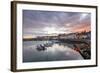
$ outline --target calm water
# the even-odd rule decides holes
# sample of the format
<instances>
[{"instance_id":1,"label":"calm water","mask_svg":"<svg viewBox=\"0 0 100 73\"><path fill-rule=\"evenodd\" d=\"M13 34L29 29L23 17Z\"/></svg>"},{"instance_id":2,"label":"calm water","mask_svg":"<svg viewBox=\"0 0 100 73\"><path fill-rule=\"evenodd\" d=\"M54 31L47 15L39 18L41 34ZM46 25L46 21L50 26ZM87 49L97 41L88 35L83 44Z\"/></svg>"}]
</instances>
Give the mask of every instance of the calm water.
<instances>
[{"instance_id":1,"label":"calm water","mask_svg":"<svg viewBox=\"0 0 100 73\"><path fill-rule=\"evenodd\" d=\"M23 62L32 62L47 61L52 61L67 60L81 60L84 58L80 55L81 54L75 51L71 48L68 46L72 46L70 44L62 43L53 43L50 41L24 41L23 44ZM40 50L42 51L37 50L37 46L41 44L45 44L46 43L51 43L53 44L47 47L46 46L46 50Z\"/></svg>"}]
</instances>

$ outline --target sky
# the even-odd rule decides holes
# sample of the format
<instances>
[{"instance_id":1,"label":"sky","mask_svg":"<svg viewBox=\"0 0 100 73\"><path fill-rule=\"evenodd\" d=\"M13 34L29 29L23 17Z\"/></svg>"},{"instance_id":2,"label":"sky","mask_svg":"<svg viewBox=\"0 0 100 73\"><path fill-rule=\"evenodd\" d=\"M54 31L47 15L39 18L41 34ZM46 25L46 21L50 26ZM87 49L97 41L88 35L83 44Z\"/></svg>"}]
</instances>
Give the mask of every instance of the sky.
<instances>
[{"instance_id":1,"label":"sky","mask_svg":"<svg viewBox=\"0 0 100 73\"><path fill-rule=\"evenodd\" d=\"M65 34L79 32L86 31L90 31L91 29L91 13L79 12L69 12L53 11L47 11L31 10L23 10L23 36L26 38L33 37L42 36L46 36L48 35L53 36L51 35Z\"/></svg>"}]
</instances>

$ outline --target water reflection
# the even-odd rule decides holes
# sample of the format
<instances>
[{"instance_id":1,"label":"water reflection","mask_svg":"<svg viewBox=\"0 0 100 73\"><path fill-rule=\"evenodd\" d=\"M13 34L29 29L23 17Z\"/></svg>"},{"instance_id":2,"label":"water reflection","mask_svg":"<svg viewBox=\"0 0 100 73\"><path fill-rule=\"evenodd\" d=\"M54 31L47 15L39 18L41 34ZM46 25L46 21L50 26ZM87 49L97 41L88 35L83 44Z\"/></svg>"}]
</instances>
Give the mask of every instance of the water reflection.
<instances>
[{"instance_id":1,"label":"water reflection","mask_svg":"<svg viewBox=\"0 0 100 73\"><path fill-rule=\"evenodd\" d=\"M43 44L47 43L47 41L24 41L23 44L23 62L31 62L46 61L51 61L66 60L81 60L84 58L80 55L81 54L75 51L71 48L72 45L71 44L63 43L52 43L52 45L46 46L45 45L46 50L42 51L38 51L37 49L37 45ZM50 43L52 42L50 41L48 42Z\"/></svg>"}]
</instances>

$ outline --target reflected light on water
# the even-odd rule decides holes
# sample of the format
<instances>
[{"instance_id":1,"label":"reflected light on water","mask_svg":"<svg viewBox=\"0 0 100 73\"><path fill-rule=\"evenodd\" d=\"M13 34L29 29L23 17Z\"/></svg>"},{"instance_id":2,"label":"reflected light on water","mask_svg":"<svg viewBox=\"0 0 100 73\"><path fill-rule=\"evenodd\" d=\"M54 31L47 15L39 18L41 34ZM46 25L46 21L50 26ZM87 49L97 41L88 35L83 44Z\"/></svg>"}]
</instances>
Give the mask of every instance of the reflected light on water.
<instances>
[{"instance_id":1,"label":"reflected light on water","mask_svg":"<svg viewBox=\"0 0 100 73\"><path fill-rule=\"evenodd\" d=\"M55 53L56 51L60 51L63 52L67 50L65 49L69 47L67 47L65 48L63 45L59 46L58 44L54 44L53 46L48 48L48 52L49 51L53 53Z\"/></svg>"},{"instance_id":2,"label":"reflected light on water","mask_svg":"<svg viewBox=\"0 0 100 73\"><path fill-rule=\"evenodd\" d=\"M25 41L23 45L23 62L32 62L45 61L49 61L64 60L81 60L84 58L79 54L81 53L77 52L71 48L67 46L69 45L68 44L64 45L66 44L62 44L54 43L50 46L45 48L47 49L45 50L38 51L36 48L36 45L39 45L40 43L44 43L44 41Z\"/></svg>"}]
</instances>

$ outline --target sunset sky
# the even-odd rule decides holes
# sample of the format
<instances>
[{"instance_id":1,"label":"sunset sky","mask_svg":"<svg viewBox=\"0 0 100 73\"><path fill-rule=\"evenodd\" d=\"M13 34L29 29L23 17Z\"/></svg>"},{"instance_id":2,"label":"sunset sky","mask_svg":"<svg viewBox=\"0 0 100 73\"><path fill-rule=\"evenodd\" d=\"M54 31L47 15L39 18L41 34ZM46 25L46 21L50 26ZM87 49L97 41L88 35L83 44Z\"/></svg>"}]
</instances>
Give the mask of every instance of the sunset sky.
<instances>
[{"instance_id":1,"label":"sunset sky","mask_svg":"<svg viewBox=\"0 0 100 73\"><path fill-rule=\"evenodd\" d=\"M90 13L78 12L62 12L58 11L60 12L56 11L44 11L28 10L23 10L23 36L27 38L28 36L28 38L30 37L43 36L50 35L54 35L66 33L66 34L71 33L85 31L83 30L89 31L91 28L91 15Z\"/></svg>"}]
</instances>

